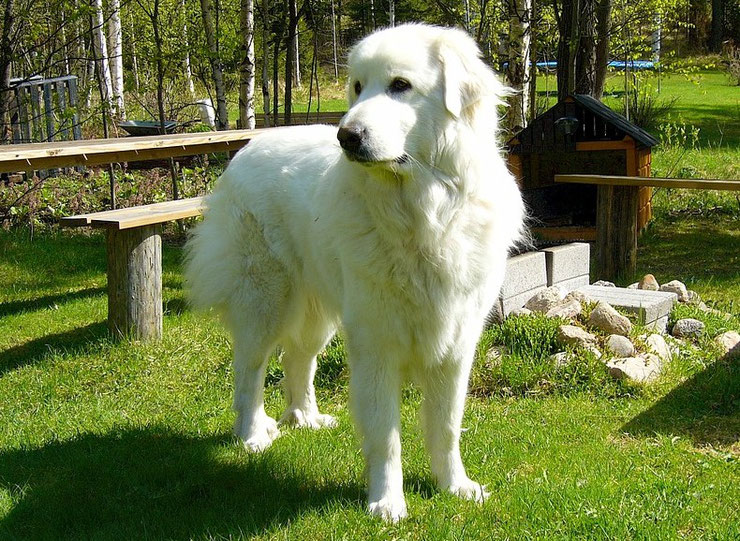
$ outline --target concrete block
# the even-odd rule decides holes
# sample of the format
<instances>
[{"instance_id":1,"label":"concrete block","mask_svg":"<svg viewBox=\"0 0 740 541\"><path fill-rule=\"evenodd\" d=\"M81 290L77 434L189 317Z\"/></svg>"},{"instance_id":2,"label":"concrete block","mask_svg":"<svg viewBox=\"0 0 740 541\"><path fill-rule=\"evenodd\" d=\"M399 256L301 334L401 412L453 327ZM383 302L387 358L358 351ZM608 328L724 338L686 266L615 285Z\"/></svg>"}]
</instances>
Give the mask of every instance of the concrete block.
<instances>
[{"instance_id":1,"label":"concrete block","mask_svg":"<svg viewBox=\"0 0 740 541\"><path fill-rule=\"evenodd\" d=\"M552 285L556 285L566 292L569 292L581 288L581 287L589 285L590 280L588 274L576 277L557 282Z\"/></svg>"},{"instance_id":2,"label":"concrete block","mask_svg":"<svg viewBox=\"0 0 740 541\"><path fill-rule=\"evenodd\" d=\"M505 277L500 296L501 310L507 316L512 310L523 307L526 302L536 293L546 287L547 279L545 256L544 252L528 252L508 259Z\"/></svg>"},{"instance_id":3,"label":"concrete block","mask_svg":"<svg viewBox=\"0 0 740 541\"><path fill-rule=\"evenodd\" d=\"M676 293L612 287L608 287L588 285L577 289L594 301L604 301L615 307L620 308L629 313L635 314L639 323L661 331L665 330L669 314L673 306L677 301Z\"/></svg>"},{"instance_id":4,"label":"concrete block","mask_svg":"<svg viewBox=\"0 0 740 541\"><path fill-rule=\"evenodd\" d=\"M546 259L547 279L547 286L573 284L587 285L589 281L590 247L588 243L571 243L544 249L542 251L545 255ZM585 277L585 284L581 284L583 277ZM575 281L576 278L580 278L580 281ZM575 289L575 287L571 287L569 290Z\"/></svg>"},{"instance_id":5,"label":"concrete block","mask_svg":"<svg viewBox=\"0 0 740 541\"><path fill-rule=\"evenodd\" d=\"M508 258L505 277L501 292L504 299L528 291L547 286L547 279L545 257L544 252L529 252Z\"/></svg>"}]
</instances>

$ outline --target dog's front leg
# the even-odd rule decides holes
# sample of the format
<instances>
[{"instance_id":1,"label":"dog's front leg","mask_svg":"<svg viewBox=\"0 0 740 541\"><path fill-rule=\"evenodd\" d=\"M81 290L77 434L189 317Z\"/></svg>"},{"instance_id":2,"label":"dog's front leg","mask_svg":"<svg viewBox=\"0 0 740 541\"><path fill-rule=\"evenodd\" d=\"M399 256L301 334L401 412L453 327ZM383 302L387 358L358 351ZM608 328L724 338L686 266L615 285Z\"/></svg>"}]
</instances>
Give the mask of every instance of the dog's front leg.
<instances>
[{"instance_id":1,"label":"dog's front leg","mask_svg":"<svg viewBox=\"0 0 740 541\"><path fill-rule=\"evenodd\" d=\"M430 455L432 472L440 489L448 491L460 497L481 502L489 496L485 487L470 479L467 474L460 455L459 440L470 368L472 363L473 353L470 347L468 353L455 358L444 360L441 364L426 369L421 380L423 399L421 410L421 417L427 448Z\"/></svg>"},{"instance_id":2,"label":"dog's front leg","mask_svg":"<svg viewBox=\"0 0 740 541\"><path fill-rule=\"evenodd\" d=\"M372 347L366 347L362 340L353 340L348 331L348 341L350 357L350 403L362 441L368 480L368 509L370 513L389 521L395 522L405 517L407 513L403 490L403 479L401 463L400 422L400 373L398 360Z\"/></svg>"}]
</instances>

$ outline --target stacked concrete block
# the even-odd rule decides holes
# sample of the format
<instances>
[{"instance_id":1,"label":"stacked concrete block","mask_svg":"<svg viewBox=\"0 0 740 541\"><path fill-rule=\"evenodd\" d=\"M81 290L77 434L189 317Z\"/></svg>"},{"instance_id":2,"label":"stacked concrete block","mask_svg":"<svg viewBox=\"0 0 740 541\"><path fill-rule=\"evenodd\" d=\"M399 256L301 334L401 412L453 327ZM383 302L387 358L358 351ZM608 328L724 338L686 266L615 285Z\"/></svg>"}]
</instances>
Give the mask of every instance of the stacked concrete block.
<instances>
[{"instance_id":1,"label":"stacked concrete block","mask_svg":"<svg viewBox=\"0 0 740 541\"><path fill-rule=\"evenodd\" d=\"M528 252L508 259L506 273L499 301L503 315L508 315L512 310L523 307L526 302L537 292L547 287L546 255L542 252Z\"/></svg>"},{"instance_id":2,"label":"stacked concrete block","mask_svg":"<svg viewBox=\"0 0 740 541\"><path fill-rule=\"evenodd\" d=\"M615 307L636 315L639 323L660 332L665 332L670 312L678 298L676 293L669 292L587 285L577 289L595 302L604 301Z\"/></svg>"},{"instance_id":3,"label":"stacked concrete block","mask_svg":"<svg viewBox=\"0 0 740 541\"><path fill-rule=\"evenodd\" d=\"M590 247L588 243L572 243L541 250L545 253L547 272L547 287L557 285L567 292L589 284Z\"/></svg>"}]
</instances>

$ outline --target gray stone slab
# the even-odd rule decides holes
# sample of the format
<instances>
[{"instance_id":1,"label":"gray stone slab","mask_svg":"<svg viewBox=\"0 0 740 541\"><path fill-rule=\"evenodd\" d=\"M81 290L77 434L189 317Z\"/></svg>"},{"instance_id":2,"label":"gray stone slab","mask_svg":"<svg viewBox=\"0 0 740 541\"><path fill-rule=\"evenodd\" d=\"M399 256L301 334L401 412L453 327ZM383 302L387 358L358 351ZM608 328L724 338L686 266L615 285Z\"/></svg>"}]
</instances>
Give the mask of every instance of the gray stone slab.
<instances>
[{"instance_id":1,"label":"gray stone slab","mask_svg":"<svg viewBox=\"0 0 740 541\"><path fill-rule=\"evenodd\" d=\"M589 275L590 255L590 247L588 243L571 243L548 248L542 250L546 257L547 281L548 286L558 284L577 277Z\"/></svg>"},{"instance_id":2,"label":"gray stone slab","mask_svg":"<svg viewBox=\"0 0 740 541\"><path fill-rule=\"evenodd\" d=\"M608 287L588 285L577 289L595 301L604 301L629 313L636 314L639 322L644 325L653 326L660 326L663 318L667 323L667 317L677 300L677 296L675 293L613 287Z\"/></svg>"},{"instance_id":3,"label":"gray stone slab","mask_svg":"<svg viewBox=\"0 0 740 541\"><path fill-rule=\"evenodd\" d=\"M556 282L552 285L556 285L566 292L572 291L581 287L589 285L590 280L588 274L576 277Z\"/></svg>"},{"instance_id":4,"label":"gray stone slab","mask_svg":"<svg viewBox=\"0 0 740 541\"><path fill-rule=\"evenodd\" d=\"M532 290L532 295L540 288L547 286L547 278L545 256L544 252L529 252L508 258L505 277L501 292L502 298L506 299Z\"/></svg>"}]
</instances>

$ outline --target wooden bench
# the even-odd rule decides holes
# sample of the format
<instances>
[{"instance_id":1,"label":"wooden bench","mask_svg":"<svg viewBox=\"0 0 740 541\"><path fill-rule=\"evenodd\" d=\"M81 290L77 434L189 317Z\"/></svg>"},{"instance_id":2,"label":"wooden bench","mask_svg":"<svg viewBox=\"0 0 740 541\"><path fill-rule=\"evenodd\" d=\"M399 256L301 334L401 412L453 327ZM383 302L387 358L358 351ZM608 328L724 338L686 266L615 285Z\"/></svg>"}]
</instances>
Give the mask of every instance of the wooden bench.
<instances>
[{"instance_id":1,"label":"wooden bench","mask_svg":"<svg viewBox=\"0 0 740 541\"><path fill-rule=\"evenodd\" d=\"M596 267L599 279L612 280L635 273L637 257L638 218L639 188L644 186L674 188L720 190L740 191L740 180L696 179L686 179L593 175L555 175L555 183L581 183L597 185L596 230Z\"/></svg>"},{"instance_id":2,"label":"wooden bench","mask_svg":"<svg viewBox=\"0 0 740 541\"><path fill-rule=\"evenodd\" d=\"M201 215L204 207L202 197L192 198L68 217L60 219L61 225L70 227L85 226L105 228L106 236L108 299L108 325L111 332L120 336L129 336L142 340L159 339L162 335L163 310L162 305L162 278L161 225L169 221Z\"/></svg>"}]
</instances>

